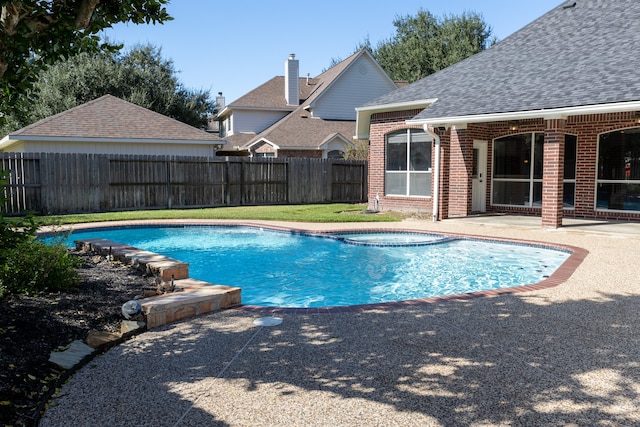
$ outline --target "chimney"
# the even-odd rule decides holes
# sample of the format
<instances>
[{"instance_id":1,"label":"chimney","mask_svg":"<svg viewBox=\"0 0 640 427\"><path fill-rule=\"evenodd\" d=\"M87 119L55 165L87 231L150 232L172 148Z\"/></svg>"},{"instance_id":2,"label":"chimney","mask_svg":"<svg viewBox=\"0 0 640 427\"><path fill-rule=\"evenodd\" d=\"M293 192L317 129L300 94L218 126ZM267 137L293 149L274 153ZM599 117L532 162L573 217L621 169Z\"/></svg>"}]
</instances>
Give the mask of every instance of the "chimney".
<instances>
[{"instance_id":1,"label":"chimney","mask_svg":"<svg viewBox=\"0 0 640 427\"><path fill-rule=\"evenodd\" d=\"M224 97L222 92L218 92L218 95L216 96L215 103L215 108L219 111L223 110L225 106L225 97Z\"/></svg>"},{"instance_id":2,"label":"chimney","mask_svg":"<svg viewBox=\"0 0 640 427\"><path fill-rule=\"evenodd\" d=\"M288 59L285 63L285 97L287 105L299 105L299 61L295 59L295 54L290 54Z\"/></svg>"}]
</instances>

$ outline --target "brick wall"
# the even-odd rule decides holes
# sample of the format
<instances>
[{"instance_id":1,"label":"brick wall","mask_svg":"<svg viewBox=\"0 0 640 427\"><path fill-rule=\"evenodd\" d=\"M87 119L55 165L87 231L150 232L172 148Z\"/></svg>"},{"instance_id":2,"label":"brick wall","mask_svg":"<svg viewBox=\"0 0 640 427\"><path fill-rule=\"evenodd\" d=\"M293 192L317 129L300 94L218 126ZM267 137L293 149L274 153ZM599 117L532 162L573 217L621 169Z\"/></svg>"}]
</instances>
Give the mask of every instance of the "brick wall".
<instances>
[{"instance_id":1,"label":"brick wall","mask_svg":"<svg viewBox=\"0 0 640 427\"><path fill-rule=\"evenodd\" d=\"M414 211L428 213L432 211L431 198L419 197L409 197L385 196L384 182L385 176L385 135L391 132L411 128L423 130L421 126L406 126L405 120L412 118L420 112L420 110L411 110L407 111L372 114L370 131L369 162L369 198L369 209L374 209L377 196L379 201L378 210Z\"/></svg>"},{"instance_id":2,"label":"brick wall","mask_svg":"<svg viewBox=\"0 0 640 427\"><path fill-rule=\"evenodd\" d=\"M319 150L286 150L280 149L277 154L277 157L284 158L288 157L309 158L322 158L323 151Z\"/></svg>"},{"instance_id":3,"label":"brick wall","mask_svg":"<svg viewBox=\"0 0 640 427\"><path fill-rule=\"evenodd\" d=\"M640 213L618 212L596 212L594 208L595 202L598 134L638 126L634 112L577 116L570 117L562 123L564 130L549 133L547 127L555 128L559 123L549 123L543 119L519 120L517 129L512 131L510 122L495 122L483 124L471 124L465 129L452 128L440 133L441 161L440 219L471 214L471 195L472 181L471 176L473 140L488 140L487 179L487 211L542 216L541 208L491 206L492 143L494 139L514 134L530 132L547 132L549 138L561 138L564 133L576 135L578 142L575 205L575 209L562 209L558 195L558 180L555 186L555 195L548 192L546 205L553 209L546 216L559 212L565 217L636 220L640 220ZM399 197L385 196L384 185L385 157L385 135L390 132L407 128L405 120L414 117L420 110L411 110L399 112L381 113L371 116L369 163L369 206L372 210L376 194L380 201L378 209L432 212L432 198ZM557 152L551 157L556 166L560 164L563 153ZM562 177L561 167L555 174L556 178ZM555 199L552 205L549 201L550 197Z\"/></svg>"}]
</instances>

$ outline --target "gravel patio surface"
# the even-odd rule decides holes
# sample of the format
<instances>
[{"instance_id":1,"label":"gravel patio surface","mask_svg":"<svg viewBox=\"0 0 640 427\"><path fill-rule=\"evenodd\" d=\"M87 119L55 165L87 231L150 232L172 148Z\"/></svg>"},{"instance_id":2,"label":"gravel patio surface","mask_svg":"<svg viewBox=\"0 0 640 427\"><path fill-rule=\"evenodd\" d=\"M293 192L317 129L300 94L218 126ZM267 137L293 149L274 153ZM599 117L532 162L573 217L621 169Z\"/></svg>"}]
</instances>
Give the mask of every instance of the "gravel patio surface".
<instances>
[{"instance_id":1,"label":"gravel patio surface","mask_svg":"<svg viewBox=\"0 0 640 427\"><path fill-rule=\"evenodd\" d=\"M276 314L283 322L275 326L258 326L253 322L266 314L233 309L202 316L149 331L108 351L77 372L52 400L40 426L132 426L387 426L640 425L640 276L640 223L614 233L579 227L543 231L538 223L521 225L490 219L483 221L450 220L439 222L408 220L401 223L335 224L268 223L308 230L372 228L425 230L556 243L585 248L589 253L568 281L549 289L491 297L355 312L312 314Z\"/></svg>"}]
</instances>

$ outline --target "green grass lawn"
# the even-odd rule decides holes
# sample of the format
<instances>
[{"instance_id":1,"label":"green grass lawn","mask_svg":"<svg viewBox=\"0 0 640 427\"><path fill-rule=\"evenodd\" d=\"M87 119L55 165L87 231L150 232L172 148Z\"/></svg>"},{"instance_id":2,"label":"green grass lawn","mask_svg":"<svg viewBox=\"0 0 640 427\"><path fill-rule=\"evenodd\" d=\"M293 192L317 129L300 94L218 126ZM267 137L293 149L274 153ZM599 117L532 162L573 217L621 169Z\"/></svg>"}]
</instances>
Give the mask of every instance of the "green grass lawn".
<instances>
[{"instance_id":1,"label":"green grass lawn","mask_svg":"<svg viewBox=\"0 0 640 427\"><path fill-rule=\"evenodd\" d=\"M133 211L84 214L56 215L37 217L37 222L42 225L58 225L91 222L127 220L158 219L209 219L272 220L306 222L387 222L400 221L403 217L398 213L389 212L373 214L362 214L368 207L364 204L314 204L308 205L249 206L194 209L177 209Z\"/></svg>"}]
</instances>

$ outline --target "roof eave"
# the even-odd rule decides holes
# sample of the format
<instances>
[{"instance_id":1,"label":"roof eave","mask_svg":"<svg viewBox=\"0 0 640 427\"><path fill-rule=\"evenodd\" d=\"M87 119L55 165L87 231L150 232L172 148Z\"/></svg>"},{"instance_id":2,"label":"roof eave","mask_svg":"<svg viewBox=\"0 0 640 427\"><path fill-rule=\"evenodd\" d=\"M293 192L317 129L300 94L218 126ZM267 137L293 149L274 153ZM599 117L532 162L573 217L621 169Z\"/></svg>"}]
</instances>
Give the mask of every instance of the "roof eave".
<instances>
[{"instance_id":1,"label":"roof eave","mask_svg":"<svg viewBox=\"0 0 640 427\"><path fill-rule=\"evenodd\" d=\"M322 150L332 141L336 139L338 139L342 141L346 144L351 146L354 144L341 134L342 133L337 132L330 135L325 138L316 148L318 150Z\"/></svg>"},{"instance_id":2,"label":"roof eave","mask_svg":"<svg viewBox=\"0 0 640 427\"><path fill-rule=\"evenodd\" d=\"M216 144L225 145L229 142L225 140L209 140L187 139L161 139L139 138L117 138L95 137L70 137L58 136L8 135L0 141L0 149L1 149L21 141L35 141L58 142L80 142L103 143L161 143L166 144L175 143L182 144L205 145Z\"/></svg>"},{"instance_id":3,"label":"roof eave","mask_svg":"<svg viewBox=\"0 0 640 427\"><path fill-rule=\"evenodd\" d=\"M8 135L0 139L0 150L2 150L13 145L19 141L16 140L11 138L11 135Z\"/></svg>"},{"instance_id":4,"label":"roof eave","mask_svg":"<svg viewBox=\"0 0 640 427\"><path fill-rule=\"evenodd\" d=\"M461 125L465 124L520 120L543 118L544 119L559 119L571 116L636 111L640 110L640 101L624 102L578 106L509 112L473 115L437 117L420 119L411 119L404 122L409 125L423 125L440 126Z\"/></svg>"},{"instance_id":5,"label":"roof eave","mask_svg":"<svg viewBox=\"0 0 640 427\"><path fill-rule=\"evenodd\" d=\"M401 111L415 109L423 109L437 101L437 98L431 98L405 102L368 106L356 107L356 134L353 139L369 139L370 119L372 115L377 113Z\"/></svg>"},{"instance_id":6,"label":"roof eave","mask_svg":"<svg viewBox=\"0 0 640 427\"><path fill-rule=\"evenodd\" d=\"M244 149L251 149L256 145L259 143L265 143L271 146L276 150L280 149L280 146L265 138L260 138L248 144L243 146Z\"/></svg>"}]
</instances>

